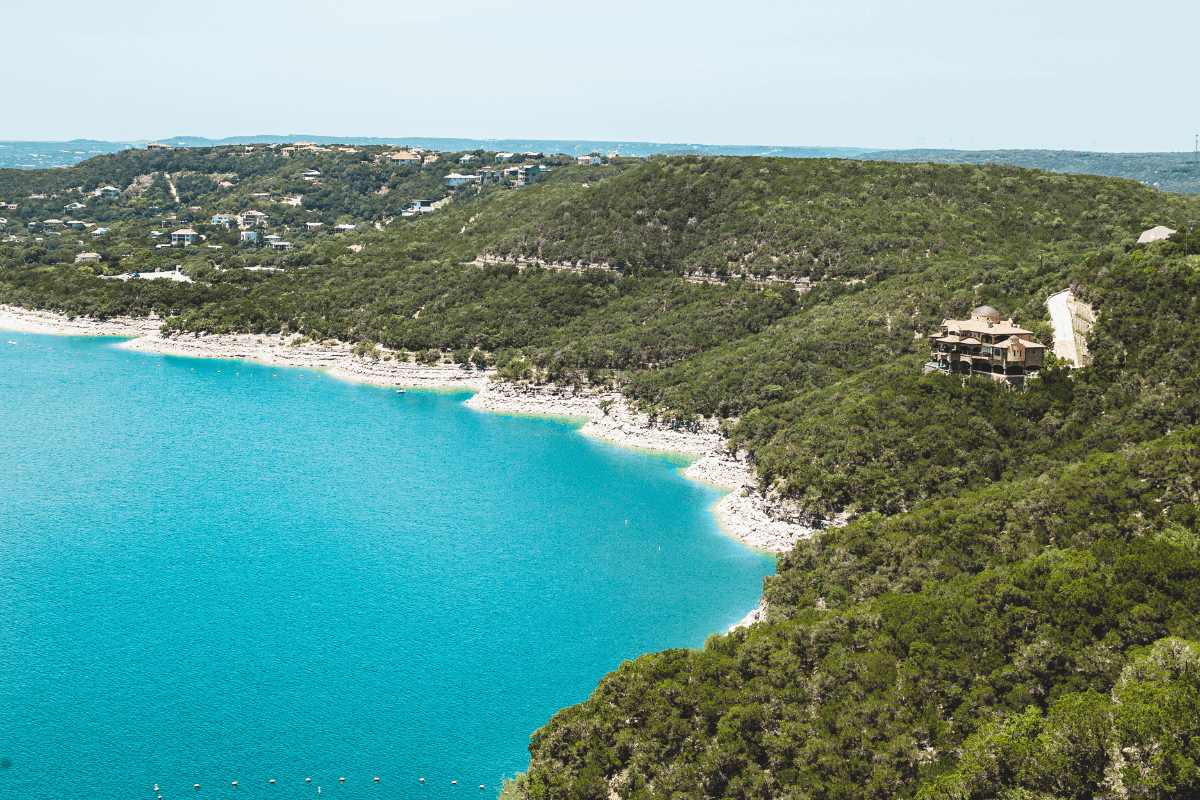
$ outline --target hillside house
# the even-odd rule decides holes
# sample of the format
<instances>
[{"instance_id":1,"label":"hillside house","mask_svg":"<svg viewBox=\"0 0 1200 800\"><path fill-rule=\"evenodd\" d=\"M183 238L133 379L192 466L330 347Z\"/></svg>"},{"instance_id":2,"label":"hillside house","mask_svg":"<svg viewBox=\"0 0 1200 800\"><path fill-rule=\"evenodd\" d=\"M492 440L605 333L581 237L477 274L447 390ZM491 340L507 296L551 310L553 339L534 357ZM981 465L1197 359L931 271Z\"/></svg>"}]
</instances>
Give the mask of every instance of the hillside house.
<instances>
[{"instance_id":1,"label":"hillside house","mask_svg":"<svg viewBox=\"0 0 1200 800\"><path fill-rule=\"evenodd\" d=\"M305 228L310 231L313 231L324 224L320 222L305 222Z\"/></svg>"},{"instance_id":2,"label":"hillside house","mask_svg":"<svg viewBox=\"0 0 1200 800\"><path fill-rule=\"evenodd\" d=\"M315 170L310 170L304 173L302 177L306 180L312 181L316 180L321 177L321 173L314 169Z\"/></svg>"},{"instance_id":3,"label":"hillside house","mask_svg":"<svg viewBox=\"0 0 1200 800\"><path fill-rule=\"evenodd\" d=\"M93 237L98 237L106 234L108 229L101 227L91 232Z\"/></svg>"},{"instance_id":4,"label":"hillside house","mask_svg":"<svg viewBox=\"0 0 1200 800\"><path fill-rule=\"evenodd\" d=\"M345 223L335 225L334 230L340 232L348 232L354 230L356 226L355 224Z\"/></svg>"},{"instance_id":5,"label":"hillside house","mask_svg":"<svg viewBox=\"0 0 1200 800\"><path fill-rule=\"evenodd\" d=\"M498 164L503 161L507 161L514 156L512 153L496 153L496 163Z\"/></svg>"},{"instance_id":6,"label":"hillside house","mask_svg":"<svg viewBox=\"0 0 1200 800\"><path fill-rule=\"evenodd\" d=\"M422 160L421 156L413 152L404 151L393 153L389 153L386 158L390 162L400 164L414 164L419 165Z\"/></svg>"},{"instance_id":7,"label":"hillside house","mask_svg":"<svg viewBox=\"0 0 1200 800\"><path fill-rule=\"evenodd\" d=\"M465 164L475 159L475 156L472 154L466 154L458 159L459 163Z\"/></svg>"},{"instance_id":8,"label":"hillside house","mask_svg":"<svg viewBox=\"0 0 1200 800\"><path fill-rule=\"evenodd\" d=\"M588 156L580 156L576 158L576 163L579 165L596 165L601 164L602 159L598 156L586 155Z\"/></svg>"},{"instance_id":9,"label":"hillside house","mask_svg":"<svg viewBox=\"0 0 1200 800\"><path fill-rule=\"evenodd\" d=\"M229 214L216 214L211 219L211 224L223 226L228 229L237 222L236 216Z\"/></svg>"},{"instance_id":10,"label":"hillside house","mask_svg":"<svg viewBox=\"0 0 1200 800\"><path fill-rule=\"evenodd\" d=\"M263 226L266 224L268 217L265 213L254 210L242 212L239 218L239 224L243 227L250 228Z\"/></svg>"},{"instance_id":11,"label":"hillside house","mask_svg":"<svg viewBox=\"0 0 1200 800\"><path fill-rule=\"evenodd\" d=\"M257 243L259 240L259 232L254 230L247 230L240 233L240 241L243 243Z\"/></svg>"},{"instance_id":12,"label":"hillside house","mask_svg":"<svg viewBox=\"0 0 1200 800\"><path fill-rule=\"evenodd\" d=\"M453 172L445 177L444 181L446 186L451 188L459 186L466 183L472 183L476 181L476 176L472 175L464 175L456 172Z\"/></svg>"},{"instance_id":13,"label":"hillside house","mask_svg":"<svg viewBox=\"0 0 1200 800\"><path fill-rule=\"evenodd\" d=\"M147 150L162 150L169 151L174 149L174 147L163 143L157 142L151 142L147 144Z\"/></svg>"},{"instance_id":14,"label":"hillside house","mask_svg":"<svg viewBox=\"0 0 1200 800\"><path fill-rule=\"evenodd\" d=\"M100 263L101 257L98 253L92 252L85 252L77 255L74 260L74 263Z\"/></svg>"},{"instance_id":15,"label":"hillside house","mask_svg":"<svg viewBox=\"0 0 1200 800\"><path fill-rule=\"evenodd\" d=\"M424 213L430 213L436 210L435 205L435 201L429 200L412 200L409 206L402 212L402 216L411 216Z\"/></svg>"},{"instance_id":16,"label":"hillside house","mask_svg":"<svg viewBox=\"0 0 1200 800\"><path fill-rule=\"evenodd\" d=\"M293 246L290 242L278 240L267 243L271 249L277 251L284 251L291 250Z\"/></svg>"},{"instance_id":17,"label":"hillside house","mask_svg":"<svg viewBox=\"0 0 1200 800\"><path fill-rule=\"evenodd\" d=\"M69 220L64 223L66 227L68 227L77 230L81 230L86 229L88 223L78 220Z\"/></svg>"},{"instance_id":18,"label":"hillside house","mask_svg":"<svg viewBox=\"0 0 1200 800\"><path fill-rule=\"evenodd\" d=\"M943 373L967 376L987 375L997 380L1003 380L1014 386L1022 386L1026 377L1034 377L1044 362L1045 346L1032 340L1032 332L1014 325L1011 319L1001 321L999 310L985 305L973 309L968 320L942 320L940 332L929 337L931 353L924 372L938 371Z\"/></svg>"},{"instance_id":19,"label":"hillside house","mask_svg":"<svg viewBox=\"0 0 1200 800\"><path fill-rule=\"evenodd\" d=\"M86 208L85 204L77 202L74 202L64 206L64 211L71 212L75 212Z\"/></svg>"},{"instance_id":20,"label":"hillside house","mask_svg":"<svg viewBox=\"0 0 1200 800\"><path fill-rule=\"evenodd\" d=\"M516 177L516 186L525 186L534 182L543 176L544 170L537 164L519 166Z\"/></svg>"},{"instance_id":21,"label":"hillside house","mask_svg":"<svg viewBox=\"0 0 1200 800\"><path fill-rule=\"evenodd\" d=\"M101 197L118 197L120 194L120 190L112 186L104 186L98 190L97 194Z\"/></svg>"},{"instance_id":22,"label":"hillside house","mask_svg":"<svg viewBox=\"0 0 1200 800\"><path fill-rule=\"evenodd\" d=\"M172 245L180 244L189 245L200 239L200 234L189 228L175 230L170 234Z\"/></svg>"},{"instance_id":23,"label":"hillside house","mask_svg":"<svg viewBox=\"0 0 1200 800\"><path fill-rule=\"evenodd\" d=\"M62 220L55 218L44 220L43 224L44 228L50 229L55 228L60 228L64 226L64 224Z\"/></svg>"},{"instance_id":24,"label":"hillside house","mask_svg":"<svg viewBox=\"0 0 1200 800\"><path fill-rule=\"evenodd\" d=\"M476 171L477 180L481 183L486 181L495 182L500 182L502 175L502 171L491 167L486 167Z\"/></svg>"},{"instance_id":25,"label":"hillside house","mask_svg":"<svg viewBox=\"0 0 1200 800\"><path fill-rule=\"evenodd\" d=\"M269 234L263 237L263 241L269 246L274 244L282 240L282 236L275 234Z\"/></svg>"}]
</instances>

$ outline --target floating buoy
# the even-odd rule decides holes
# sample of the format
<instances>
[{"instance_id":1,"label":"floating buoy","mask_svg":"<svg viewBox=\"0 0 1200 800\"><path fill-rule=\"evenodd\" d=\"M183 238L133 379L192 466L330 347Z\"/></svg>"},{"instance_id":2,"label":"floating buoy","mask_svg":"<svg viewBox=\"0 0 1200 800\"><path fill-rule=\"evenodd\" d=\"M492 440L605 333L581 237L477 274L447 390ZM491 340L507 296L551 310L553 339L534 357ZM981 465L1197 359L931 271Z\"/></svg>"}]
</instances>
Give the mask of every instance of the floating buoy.
<instances>
[{"instance_id":1,"label":"floating buoy","mask_svg":"<svg viewBox=\"0 0 1200 800\"><path fill-rule=\"evenodd\" d=\"M453 784L451 785L456 785L458 781L454 780L450 782Z\"/></svg>"},{"instance_id":2,"label":"floating buoy","mask_svg":"<svg viewBox=\"0 0 1200 800\"><path fill-rule=\"evenodd\" d=\"M479 787L481 790L485 788L485 786L481 784Z\"/></svg>"},{"instance_id":3,"label":"floating buoy","mask_svg":"<svg viewBox=\"0 0 1200 800\"><path fill-rule=\"evenodd\" d=\"M345 782L345 778L343 777L342 777L338 779L341 782Z\"/></svg>"},{"instance_id":4,"label":"floating buoy","mask_svg":"<svg viewBox=\"0 0 1200 800\"><path fill-rule=\"evenodd\" d=\"M159 788L157 784L155 784L154 789L156 792L159 791Z\"/></svg>"},{"instance_id":5,"label":"floating buoy","mask_svg":"<svg viewBox=\"0 0 1200 800\"><path fill-rule=\"evenodd\" d=\"M420 778L420 782L425 782L425 779L424 778Z\"/></svg>"},{"instance_id":6,"label":"floating buoy","mask_svg":"<svg viewBox=\"0 0 1200 800\"><path fill-rule=\"evenodd\" d=\"M232 784L233 786L237 786L238 784L238 782L237 781L233 781Z\"/></svg>"},{"instance_id":7,"label":"floating buoy","mask_svg":"<svg viewBox=\"0 0 1200 800\"><path fill-rule=\"evenodd\" d=\"M379 782L380 781L379 777L375 777L374 780L375 782Z\"/></svg>"},{"instance_id":8,"label":"floating buoy","mask_svg":"<svg viewBox=\"0 0 1200 800\"><path fill-rule=\"evenodd\" d=\"M270 784L274 784L275 783L275 779L270 779Z\"/></svg>"},{"instance_id":9,"label":"floating buoy","mask_svg":"<svg viewBox=\"0 0 1200 800\"><path fill-rule=\"evenodd\" d=\"M305 781L307 782L311 782L311 778L306 778Z\"/></svg>"}]
</instances>

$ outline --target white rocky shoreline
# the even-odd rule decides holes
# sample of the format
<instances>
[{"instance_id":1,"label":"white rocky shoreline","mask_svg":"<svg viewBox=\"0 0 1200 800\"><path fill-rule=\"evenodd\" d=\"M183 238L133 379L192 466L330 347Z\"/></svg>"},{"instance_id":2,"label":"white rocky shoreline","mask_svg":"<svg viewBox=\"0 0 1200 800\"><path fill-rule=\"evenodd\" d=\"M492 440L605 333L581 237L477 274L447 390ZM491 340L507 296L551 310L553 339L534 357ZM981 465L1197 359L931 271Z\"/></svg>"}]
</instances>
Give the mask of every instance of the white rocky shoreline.
<instances>
[{"instance_id":1,"label":"white rocky shoreline","mask_svg":"<svg viewBox=\"0 0 1200 800\"><path fill-rule=\"evenodd\" d=\"M161 336L161 318L115 318L99 320L0 305L0 329L42 334L132 337L118 346L129 350L187 357L249 360L267 364L323 370L332 377L377 385L422 388L448 388L475 392L464 405L489 412L587 418L579 432L624 447L677 452L699 457L682 472L688 478L732 489L712 507L723 531L750 547L777 554L788 551L797 542L811 537L820 526L787 501L761 492L752 467L742 452L730 452L716 420L703 420L683 426L635 412L619 393L548 385L516 384L489 380L495 372L448 364L422 365L406 361L360 358L347 345L247 334ZM844 517L826 524L844 525ZM763 611L760 606L744 623Z\"/></svg>"},{"instance_id":2,"label":"white rocky shoreline","mask_svg":"<svg viewBox=\"0 0 1200 800\"><path fill-rule=\"evenodd\" d=\"M481 390L465 402L469 407L502 413L523 413L588 418L580 433L625 447L669 451L701 456L681 472L687 478L733 489L714 505L713 510L724 532L750 547L778 554L789 550L800 540L810 538L821 527L845 524L847 517L841 516L823 525L808 518L790 502L761 492L753 468L742 451L730 452L716 420L702 420L690 426L682 426L638 413L617 393L546 385L536 386L488 381Z\"/></svg>"}]
</instances>

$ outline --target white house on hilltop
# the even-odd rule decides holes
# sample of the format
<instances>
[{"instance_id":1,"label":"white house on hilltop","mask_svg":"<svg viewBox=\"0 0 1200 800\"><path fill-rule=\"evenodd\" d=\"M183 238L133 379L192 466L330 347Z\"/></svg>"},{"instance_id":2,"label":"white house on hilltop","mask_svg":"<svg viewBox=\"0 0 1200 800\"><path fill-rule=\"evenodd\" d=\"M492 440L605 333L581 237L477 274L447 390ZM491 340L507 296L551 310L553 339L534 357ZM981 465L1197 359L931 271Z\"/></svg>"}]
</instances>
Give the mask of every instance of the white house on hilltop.
<instances>
[{"instance_id":1,"label":"white house on hilltop","mask_svg":"<svg viewBox=\"0 0 1200 800\"><path fill-rule=\"evenodd\" d=\"M422 160L421 156L415 153L407 151L401 151L394 153L390 153L386 156L387 160L393 163L404 164L420 164Z\"/></svg>"},{"instance_id":2,"label":"white house on hilltop","mask_svg":"<svg viewBox=\"0 0 1200 800\"><path fill-rule=\"evenodd\" d=\"M171 233L171 245L180 244L189 245L194 243L200 238L200 234L189 228L180 229Z\"/></svg>"}]
</instances>

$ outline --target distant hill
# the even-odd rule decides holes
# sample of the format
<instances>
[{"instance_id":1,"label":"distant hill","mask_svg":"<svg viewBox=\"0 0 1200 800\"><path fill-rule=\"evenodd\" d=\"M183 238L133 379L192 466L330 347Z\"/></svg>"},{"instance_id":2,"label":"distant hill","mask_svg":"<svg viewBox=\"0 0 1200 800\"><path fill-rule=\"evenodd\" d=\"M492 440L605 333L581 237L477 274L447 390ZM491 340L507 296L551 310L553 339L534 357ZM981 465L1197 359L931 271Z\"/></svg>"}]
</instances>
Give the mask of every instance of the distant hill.
<instances>
[{"instance_id":1,"label":"distant hill","mask_svg":"<svg viewBox=\"0 0 1200 800\"><path fill-rule=\"evenodd\" d=\"M870 153L870 149L857 147L791 147L760 145L722 145L588 140L492 139L487 140L458 138L321 136L308 134L263 135L229 137L217 140L192 136L179 136L149 140L114 142L81 139L65 142L0 141L0 168L30 169L72 165L92 156L136 147L143 148L150 140L190 148L253 144L288 143L302 141L323 145L340 144L361 146L380 145L408 145L441 152L486 151L536 152L550 154L580 155L596 152L606 155L615 152L625 156L642 157L668 152L674 154L691 153L713 155L854 158Z\"/></svg>"},{"instance_id":2,"label":"distant hill","mask_svg":"<svg viewBox=\"0 0 1200 800\"><path fill-rule=\"evenodd\" d=\"M764 156L798 158L840 158L884 161L977 164L1007 164L1068 174L1090 174L1133 179L1153 188L1171 192L1200 193L1200 165L1194 152L1121 153L1063 150L879 150L857 147L802 147L755 145L726 145L589 140L525 139L482 139L421 137L356 137L301 134L264 134L213 139L193 136L178 136L153 140L176 146L192 148L250 144L305 142L362 146L381 145L409 145L442 152L501 151L578 155L596 152L642 158L657 155L689 155ZM144 148L150 140L115 142L85 139L64 142L0 141L0 168L28 169L70 166L93 156L133 148Z\"/></svg>"},{"instance_id":3,"label":"distant hill","mask_svg":"<svg viewBox=\"0 0 1200 800\"><path fill-rule=\"evenodd\" d=\"M1070 174L1090 174L1133 179L1162 191L1200 193L1200 166L1194 153L1183 152L1133 153L1111 153L1086 151L1018 150L989 150L975 151L921 149L917 150L874 151L857 157L863 159L889 161L975 164L998 163Z\"/></svg>"}]
</instances>

